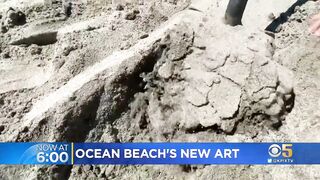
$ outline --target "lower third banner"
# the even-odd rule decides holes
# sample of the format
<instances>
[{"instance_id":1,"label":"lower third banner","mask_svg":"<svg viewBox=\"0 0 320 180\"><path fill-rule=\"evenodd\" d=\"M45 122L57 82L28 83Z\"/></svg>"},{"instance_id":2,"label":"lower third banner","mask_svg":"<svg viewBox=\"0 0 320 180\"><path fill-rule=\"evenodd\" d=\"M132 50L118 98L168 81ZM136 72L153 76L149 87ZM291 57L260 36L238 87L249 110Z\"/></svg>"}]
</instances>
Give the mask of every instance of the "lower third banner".
<instances>
[{"instance_id":1,"label":"lower third banner","mask_svg":"<svg viewBox=\"0 0 320 180\"><path fill-rule=\"evenodd\" d=\"M213 164L230 165L245 164L249 165L278 164L288 164L292 165L299 164L320 164L320 143L49 143L46 142L42 143L0 143L0 164L10 164L23 165L27 164L31 165L36 164L51 165L55 164L62 165L72 165L91 164L89 165L108 164L119 165L170 164Z\"/></svg>"}]
</instances>

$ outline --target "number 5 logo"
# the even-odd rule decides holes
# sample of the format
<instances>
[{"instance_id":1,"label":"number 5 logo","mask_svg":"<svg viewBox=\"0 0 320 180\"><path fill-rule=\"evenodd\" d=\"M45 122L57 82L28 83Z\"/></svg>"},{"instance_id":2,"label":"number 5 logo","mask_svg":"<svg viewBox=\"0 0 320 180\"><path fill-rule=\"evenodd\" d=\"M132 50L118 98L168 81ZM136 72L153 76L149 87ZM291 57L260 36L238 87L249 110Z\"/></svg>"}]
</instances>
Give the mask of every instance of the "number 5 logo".
<instances>
[{"instance_id":1,"label":"number 5 logo","mask_svg":"<svg viewBox=\"0 0 320 180\"><path fill-rule=\"evenodd\" d=\"M292 157L293 153L292 146L292 144L282 144L282 146L280 146L277 144L272 144L269 148L269 155L272 157L276 158L280 156L281 155L283 156L281 157L288 158Z\"/></svg>"},{"instance_id":2,"label":"number 5 logo","mask_svg":"<svg viewBox=\"0 0 320 180\"><path fill-rule=\"evenodd\" d=\"M282 147L282 156L286 158L288 158L292 157L293 153L292 146L292 144L283 144Z\"/></svg>"}]
</instances>

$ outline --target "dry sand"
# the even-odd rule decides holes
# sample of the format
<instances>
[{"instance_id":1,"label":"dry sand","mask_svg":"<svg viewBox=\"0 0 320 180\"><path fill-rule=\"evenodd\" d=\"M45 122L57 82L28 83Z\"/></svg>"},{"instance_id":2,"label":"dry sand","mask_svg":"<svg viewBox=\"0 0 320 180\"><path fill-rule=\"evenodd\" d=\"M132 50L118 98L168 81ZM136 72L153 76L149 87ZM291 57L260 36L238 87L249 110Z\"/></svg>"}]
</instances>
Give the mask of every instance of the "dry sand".
<instances>
[{"instance_id":1,"label":"dry sand","mask_svg":"<svg viewBox=\"0 0 320 180\"><path fill-rule=\"evenodd\" d=\"M87 0L81 1L61 0L0 0L0 138L1 142L54 141L93 142L269 142L276 141L287 142L319 142L320 94L320 61L319 40L308 33L308 18L320 10L318 2L308 1L296 1L259 0L249 1L243 20L243 26L232 27L224 25L222 21L227 2L222 0L123 0L119 1ZM0 179L80 179L85 178L128 179L320 179L319 167L315 166L175 166L113 166L1 166Z\"/></svg>"}]
</instances>

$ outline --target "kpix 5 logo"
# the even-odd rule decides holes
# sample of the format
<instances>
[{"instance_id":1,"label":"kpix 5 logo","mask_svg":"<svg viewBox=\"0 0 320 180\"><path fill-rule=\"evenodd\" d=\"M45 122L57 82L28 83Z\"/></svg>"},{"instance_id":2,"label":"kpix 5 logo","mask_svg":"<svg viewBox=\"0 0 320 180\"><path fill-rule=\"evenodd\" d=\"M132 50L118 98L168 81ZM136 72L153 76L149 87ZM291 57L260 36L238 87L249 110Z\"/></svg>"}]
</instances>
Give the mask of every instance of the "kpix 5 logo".
<instances>
[{"instance_id":1,"label":"kpix 5 logo","mask_svg":"<svg viewBox=\"0 0 320 180\"><path fill-rule=\"evenodd\" d=\"M277 144L274 144L270 145L270 146L268 150L269 155L274 158L276 158L282 156L284 158L291 158L293 155L292 144L282 144L281 146Z\"/></svg>"}]
</instances>

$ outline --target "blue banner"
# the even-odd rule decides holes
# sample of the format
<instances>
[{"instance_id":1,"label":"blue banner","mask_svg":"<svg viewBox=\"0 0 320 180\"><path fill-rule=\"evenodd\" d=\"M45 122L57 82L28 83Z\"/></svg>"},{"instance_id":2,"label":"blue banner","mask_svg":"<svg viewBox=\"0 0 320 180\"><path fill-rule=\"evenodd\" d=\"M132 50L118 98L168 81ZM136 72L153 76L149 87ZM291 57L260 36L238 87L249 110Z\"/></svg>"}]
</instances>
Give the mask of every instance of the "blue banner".
<instances>
[{"instance_id":1,"label":"blue banner","mask_svg":"<svg viewBox=\"0 0 320 180\"><path fill-rule=\"evenodd\" d=\"M238 165L242 164L251 165L284 164L288 164L292 165L299 164L320 164L320 143L0 143L0 164L10 164L23 165L27 164L31 165L36 164L51 165L55 164L62 165L76 165L87 164L94 165L102 164L125 165L141 165L148 164L152 165L161 164L213 164Z\"/></svg>"},{"instance_id":2,"label":"blue banner","mask_svg":"<svg viewBox=\"0 0 320 180\"><path fill-rule=\"evenodd\" d=\"M68 165L72 164L72 159L70 158L72 154L71 144L67 143L0 143L0 164L17 165L23 165L44 164L51 165L55 164L62 165Z\"/></svg>"}]
</instances>

